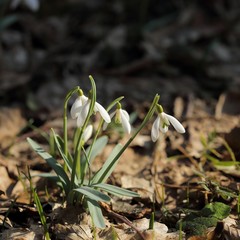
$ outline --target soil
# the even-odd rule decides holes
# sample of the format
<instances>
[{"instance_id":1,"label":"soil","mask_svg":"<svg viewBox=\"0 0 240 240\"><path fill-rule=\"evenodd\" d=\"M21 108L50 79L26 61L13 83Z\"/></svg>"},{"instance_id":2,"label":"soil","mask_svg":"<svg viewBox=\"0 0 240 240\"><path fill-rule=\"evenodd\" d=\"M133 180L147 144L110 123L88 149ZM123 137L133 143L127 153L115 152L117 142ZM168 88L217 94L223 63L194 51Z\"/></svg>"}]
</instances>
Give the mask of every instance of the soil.
<instances>
[{"instance_id":1,"label":"soil","mask_svg":"<svg viewBox=\"0 0 240 240\"><path fill-rule=\"evenodd\" d=\"M231 208L228 216L205 229L201 236L193 234L186 226L183 230L181 239L240 239L239 220L239 184L240 174L239 167L240 147L239 143L240 125L240 80L239 76L240 62L239 28L240 24L240 3L234 0L226 1L130 1L120 0L108 1L100 0L78 1L74 0L50 1L42 0L38 10L32 11L24 0L15 9L11 9L11 1L4 0L0 4L0 190L0 239L44 239L44 230L30 190L29 176L33 176L31 183L37 192L44 210L51 239L180 239L179 220L211 203L222 203ZM138 192L140 198L128 198L112 197L111 204L101 203L107 227L103 229L95 229L88 213L81 206L67 207L61 190L49 180L40 176L44 173L52 173L52 168L31 149L25 138L30 137L39 143L45 150L50 151L48 142L51 128L61 135L63 130L63 109L64 99L69 90L79 85L86 93L90 89L89 74L94 77L97 87L97 101L106 106L117 97L123 96L122 105L131 115L133 131L139 127L147 112L155 94L160 94L160 102L165 112L176 117L183 125L186 130L186 134L179 134L171 126L166 134L162 134L156 143L151 142L151 127L156 115L134 140L124 153L108 182ZM125 143L129 137L123 134L121 128L110 127L103 133L109 136L109 143L95 160L92 171L96 172L102 165L113 148L118 143ZM73 135L76 123L69 115L68 129L69 137ZM152 211L155 215L154 230L148 230ZM94 127L99 122L99 114L93 118ZM74 96L67 107L69 111L74 101ZM62 164L62 159L56 154L58 161Z\"/></svg>"}]
</instances>

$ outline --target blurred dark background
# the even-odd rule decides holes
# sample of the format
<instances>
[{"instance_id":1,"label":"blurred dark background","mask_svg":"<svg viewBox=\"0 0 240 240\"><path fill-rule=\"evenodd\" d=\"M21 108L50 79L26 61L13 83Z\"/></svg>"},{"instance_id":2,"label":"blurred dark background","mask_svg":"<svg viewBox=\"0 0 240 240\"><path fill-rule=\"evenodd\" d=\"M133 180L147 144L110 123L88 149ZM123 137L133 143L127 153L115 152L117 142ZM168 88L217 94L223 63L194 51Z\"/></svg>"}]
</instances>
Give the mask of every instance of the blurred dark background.
<instances>
[{"instance_id":1,"label":"blurred dark background","mask_svg":"<svg viewBox=\"0 0 240 240\"><path fill-rule=\"evenodd\" d=\"M14 106L19 105L29 112L43 111L49 113L61 110L64 97L68 90L78 85L87 90L90 85L88 79L90 73L95 79L98 90L98 101L106 104L120 95L126 95L126 101L133 103L142 103L151 100L157 92L161 95L161 101L163 105L172 106L175 99L180 96L185 102L195 98L200 98L210 102L218 99L221 94L227 94L228 99L239 107L240 97L240 0L138 0L60 0L39 0L39 8L32 10L28 0L23 0L13 8L13 0L0 0L0 94L1 106ZM237 106L232 112L240 113Z\"/></svg>"}]
</instances>

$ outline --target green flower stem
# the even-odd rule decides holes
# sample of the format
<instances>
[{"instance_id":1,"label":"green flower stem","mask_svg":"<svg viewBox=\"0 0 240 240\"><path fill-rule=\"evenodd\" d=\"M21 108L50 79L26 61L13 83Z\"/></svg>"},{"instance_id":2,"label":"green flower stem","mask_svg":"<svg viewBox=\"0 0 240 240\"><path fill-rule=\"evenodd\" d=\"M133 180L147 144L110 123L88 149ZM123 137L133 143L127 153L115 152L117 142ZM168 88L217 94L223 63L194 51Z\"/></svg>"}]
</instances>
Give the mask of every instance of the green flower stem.
<instances>
[{"instance_id":1,"label":"green flower stem","mask_svg":"<svg viewBox=\"0 0 240 240\"><path fill-rule=\"evenodd\" d=\"M150 217L149 228L149 229L153 230L154 228L155 214L155 212L152 212Z\"/></svg>"},{"instance_id":2,"label":"green flower stem","mask_svg":"<svg viewBox=\"0 0 240 240\"><path fill-rule=\"evenodd\" d=\"M70 189L73 190L75 186L74 185L74 180L77 172L77 176L79 180L83 178L81 175L81 160L80 155L81 151L82 137L84 131L88 123L90 118L94 111L94 108L96 100L96 86L93 78L91 77L93 76L89 76L89 78L91 82L92 87L91 94L91 101L88 113L84 123L81 129L75 151L74 157L72 170L71 177L71 184Z\"/></svg>"},{"instance_id":3,"label":"green flower stem","mask_svg":"<svg viewBox=\"0 0 240 240\"><path fill-rule=\"evenodd\" d=\"M104 122L104 121L102 118L98 126L97 130L90 146L90 149L88 154L86 158L87 160L84 166L84 169L82 179L82 183L83 183L86 172L87 164L89 169L90 169L89 161L88 161L92 153L92 150L95 143L100 132L102 128L102 126ZM108 112L120 101L125 97L123 96L120 97L116 99L107 107L106 111ZM90 178L89 179L90 181Z\"/></svg>"},{"instance_id":4,"label":"green flower stem","mask_svg":"<svg viewBox=\"0 0 240 240\"><path fill-rule=\"evenodd\" d=\"M79 86L78 86L74 88L66 95L64 103L64 110L63 123L63 127L64 143L64 153L67 158L68 156L68 143L67 126L67 108L68 102L72 95L73 94L78 90L79 90ZM67 166L65 162L64 164L64 169L66 173L67 170Z\"/></svg>"},{"instance_id":5,"label":"green flower stem","mask_svg":"<svg viewBox=\"0 0 240 240\"><path fill-rule=\"evenodd\" d=\"M77 127L74 133L73 142L73 149L76 149L77 144L78 140L78 138L80 135L81 128Z\"/></svg>"},{"instance_id":6,"label":"green flower stem","mask_svg":"<svg viewBox=\"0 0 240 240\"><path fill-rule=\"evenodd\" d=\"M135 133L132 136L126 143L118 153L112 161L111 166L110 164L110 168L119 158L131 143L138 134L145 126L151 118L153 115L155 111L156 105L157 105L160 98L160 97L157 93L156 95L147 114L144 119L142 123ZM100 179L99 182L102 182L103 179Z\"/></svg>"},{"instance_id":7,"label":"green flower stem","mask_svg":"<svg viewBox=\"0 0 240 240\"><path fill-rule=\"evenodd\" d=\"M84 168L82 174L83 174L81 180L81 184L83 184L86 173L87 168L87 166L90 172L91 167L90 169L90 164L89 160L92 152L92 149L94 145L98 135L99 135L99 131L100 132L103 121L102 119L99 125L93 140L91 144L90 149L88 155L85 151L86 161L83 167Z\"/></svg>"},{"instance_id":8,"label":"green flower stem","mask_svg":"<svg viewBox=\"0 0 240 240\"><path fill-rule=\"evenodd\" d=\"M86 162L84 168L87 166L88 166L89 182L89 186L90 185L90 181L92 173L91 168L90 162L89 161L89 157L88 157L86 152L83 146L82 145L82 150L85 156L86 160ZM86 173L86 169L84 169L82 179L81 184L83 184Z\"/></svg>"},{"instance_id":9,"label":"green flower stem","mask_svg":"<svg viewBox=\"0 0 240 240\"><path fill-rule=\"evenodd\" d=\"M125 96L120 96L122 97L119 97L112 102L107 108L108 109L106 109L108 113L117 103L119 103L124 97Z\"/></svg>"}]
</instances>

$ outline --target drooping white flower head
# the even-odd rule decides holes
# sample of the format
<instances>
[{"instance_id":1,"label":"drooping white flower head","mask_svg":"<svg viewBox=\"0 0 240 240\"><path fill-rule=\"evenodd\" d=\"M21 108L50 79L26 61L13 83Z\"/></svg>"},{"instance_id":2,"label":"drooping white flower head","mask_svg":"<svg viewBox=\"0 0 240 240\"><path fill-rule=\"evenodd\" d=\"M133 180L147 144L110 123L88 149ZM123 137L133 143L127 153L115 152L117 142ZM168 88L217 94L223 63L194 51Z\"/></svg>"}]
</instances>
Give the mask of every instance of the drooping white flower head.
<instances>
[{"instance_id":1,"label":"drooping white flower head","mask_svg":"<svg viewBox=\"0 0 240 240\"><path fill-rule=\"evenodd\" d=\"M40 5L39 0L13 0L11 3L10 7L13 9L14 9L21 3L22 3L26 6L31 10L33 11L37 11L39 9Z\"/></svg>"},{"instance_id":2,"label":"drooping white flower head","mask_svg":"<svg viewBox=\"0 0 240 240\"><path fill-rule=\"evenodd\" d=\"M130 122L130 118L129 115L127 111L122 109L120 103L118 103L116 111L115 111L111 114L110 115L110 116L112 119L115 115L115 122L122 125L124 132L128 133L129 135L131 132L131 126L129 120ZM108 124L106 123L104 123L103 128L104 131L106 129Z\"/></svg>"},{"instance_id":3,"label":"drooping white flower head","mask_svg":"<svg viewBox=\"0 0 240 240\"><path fill-rule=\"evenodd\" d=\"M185 129L181 123L174 117L163 112L162 106L161 105L157 105L157 107L158 115L152 126L151 133L151 137L153 142L156 142L159 137L160 133L160 130L162 133L166 133L168 131L168 127L169 127L171 123L172 125L178 133L185 133Z\"/></svg>"},{"instance_id":4,"label":"drooping white flower head","mask_svg":"<svg viewBox=\"0 0 240 240\"><path fill-rule=\"evenodd\" d=\"M71 108L70 113L72 118L75 119L77 118L80 112L80 108L87 102L88 98L84 95L82 90L80 88L79 93L79 95L77 99L75 101Z\"/></svg>"},{"instance_id":5,"label":"drooping white flower head","mask_svg":"<svg viewBox=\"0 0 240 240\"><path fill-rule=\"evenodd\" d=\"M91 99L85 96L81 90L80 95L80 96L79 96L74 103L71 109L71 115L73 119L77 118L77 125L78 127L82 127L87 117L90 107L91 103ZM111 119L108 113L104 108L102 105L97 102L95 102L94 109L94 113L99 112L101 116L104 120L105 122L110 123L111 121Z\"/></svg>"}]
</instances>

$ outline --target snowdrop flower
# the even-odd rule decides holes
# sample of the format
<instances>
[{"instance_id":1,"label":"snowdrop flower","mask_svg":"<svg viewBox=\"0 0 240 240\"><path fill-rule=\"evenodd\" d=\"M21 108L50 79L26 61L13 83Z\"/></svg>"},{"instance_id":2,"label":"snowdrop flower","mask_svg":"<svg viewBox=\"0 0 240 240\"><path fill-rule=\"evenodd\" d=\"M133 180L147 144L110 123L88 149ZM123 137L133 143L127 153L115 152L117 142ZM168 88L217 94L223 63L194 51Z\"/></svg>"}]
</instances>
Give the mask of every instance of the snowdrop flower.
<instances>
[{"instance_id":1,"label":"snowdrop flower","mask_svg":"<svg viewBox=\"0 0 240 240\"><path fill-rule=\"evenodd\" d=\"M21 2L31 10L33 11L37 11L39 9L40 5L39 0L13 0L11 3L10 7L13 9L15 9Z\"/></svg>"},{"instance_id":2,"label":"snowdrop flower","mask_svg":"<svg viewBox=\"0 0 240 240\"><path fill-rule=\"evenodd\" d=\"M83 133L83 138L82 136L83 143L87 142L90 138L92 136L93 130L93 125L88 125L85 129Z\"/></svg>"},{"instance_id":3,"label":"snowdrop flower","mask_svg":"<svg viewBox=\"0 0 240 240\"><path fill-rule=\"evenodd\" d=\"M71 115L73 119L77 118L77 125L78 127L82 127L86 119L90 108L91 100L91 99L83 95L82 91L81 91L79 96L74 103L71 109ZM101 116L104 120L105 122L110 123L111 121L111 119L109 115L102 105L97 102L95 102L94 109L94 113L99 112Z\"/></svg>"},{"instance_id":4,"label":"snowdrop flower","mask_svg":"<svg viewBox=\"0 0 240 240\"><path fill-rule=\"evenodd\" d=\"M178 133L185 133L185 130L181 123L175 118L174 117L163 112L163 109L161 105L157 105L158 116L157 117L152 126L151 133L151 137L153 142L156 142L159 137L160 131L165 134L168 130L168 126L169 127L171 123L172 125Z\"/></svg>"},{"instance_id":5,"label":"snowdrop flower","mask_svg":"<svg viewBox=\"0 0 240 240\"><path fill-rule=\"evenodd\" d=\"M122 104L118 103L116 111L109 115L112 119L115 115L115 122L119 124L122 124L123 128L126 133L130 134L131 130L131 126L129 122L130 118L129 115L125 109L124 111L121 107L121 105ZM107 123L104 123L103 128L104 131L107 127Z\"/></svg>"},{"instance_id":6,"label":"snowdrop flower","mask_svg":"<svg viewBox=\"0 0 240 240\"><path fill-rule=\"evenodd\" d=\"M79 96L75 101L71 108L70 113L72 118L75 119L78 117L79 113L79 109L87 102L88 98L84 95L83 96L83 92L80 88L79 92Z\"/></svg>"}]
</instances>

